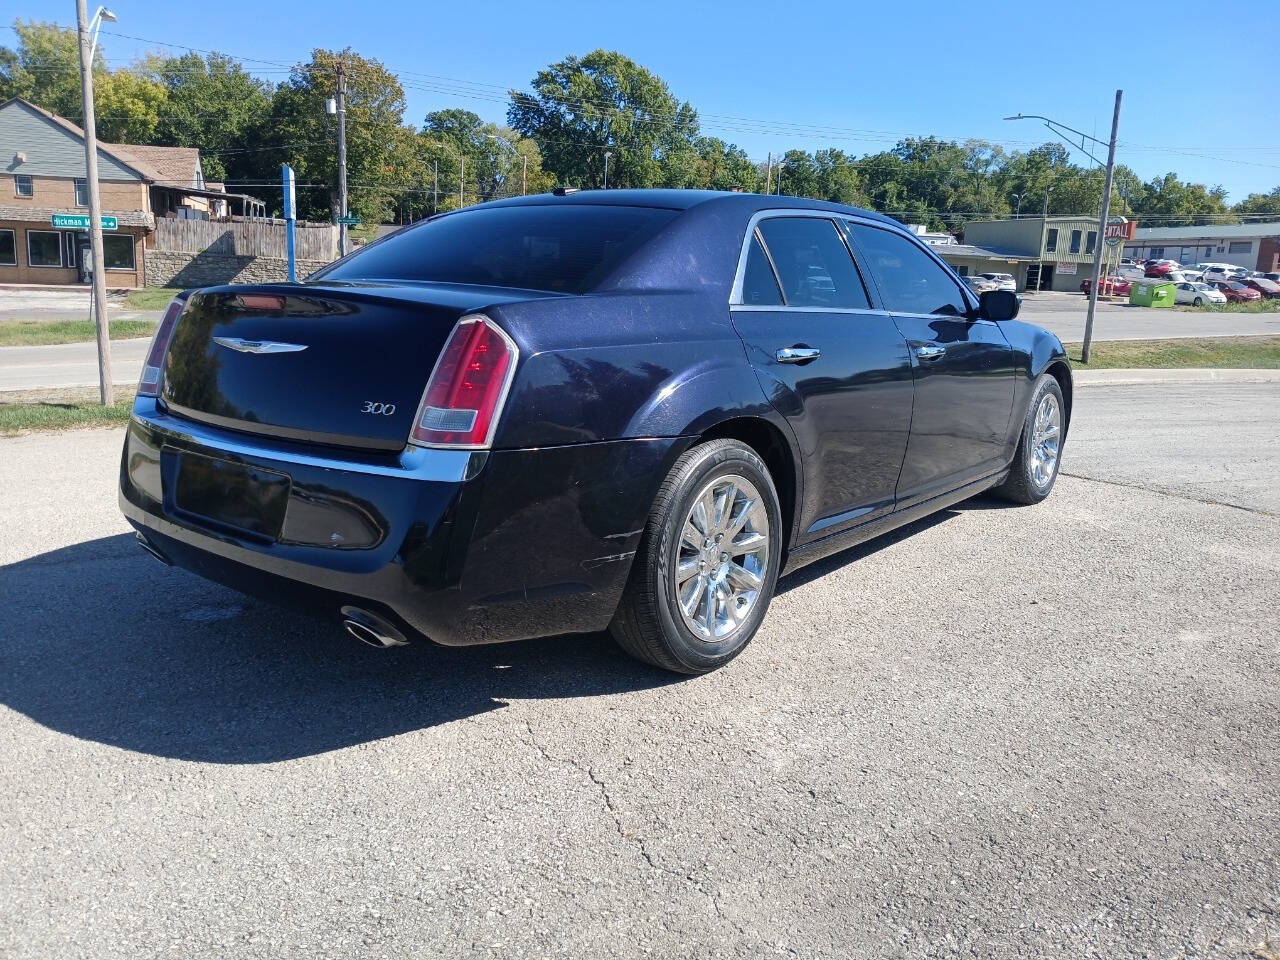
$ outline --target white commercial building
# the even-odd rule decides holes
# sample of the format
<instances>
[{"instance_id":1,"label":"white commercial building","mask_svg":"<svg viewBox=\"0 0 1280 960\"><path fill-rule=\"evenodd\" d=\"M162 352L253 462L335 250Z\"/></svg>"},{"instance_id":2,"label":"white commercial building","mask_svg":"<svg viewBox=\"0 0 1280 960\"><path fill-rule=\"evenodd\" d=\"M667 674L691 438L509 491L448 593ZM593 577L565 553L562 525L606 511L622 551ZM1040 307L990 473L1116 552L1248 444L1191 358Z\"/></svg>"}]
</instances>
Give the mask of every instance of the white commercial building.
<instances>
[{"instance_id":1,"label":"white commercial building","mask_svg":"<svg viewBox=\"0 0 1280 960\"><path fill-rule=\"evenodd\" d=\"M1280 222L1209 225L1186 227L1139 227L1135 232L1134 240L1125 244L1125 256L1139 260L1159 258L1174 260L1186 265L1207 262L1222 262L1265 272L1280 270Z\"/></svg>"}]
</instances>

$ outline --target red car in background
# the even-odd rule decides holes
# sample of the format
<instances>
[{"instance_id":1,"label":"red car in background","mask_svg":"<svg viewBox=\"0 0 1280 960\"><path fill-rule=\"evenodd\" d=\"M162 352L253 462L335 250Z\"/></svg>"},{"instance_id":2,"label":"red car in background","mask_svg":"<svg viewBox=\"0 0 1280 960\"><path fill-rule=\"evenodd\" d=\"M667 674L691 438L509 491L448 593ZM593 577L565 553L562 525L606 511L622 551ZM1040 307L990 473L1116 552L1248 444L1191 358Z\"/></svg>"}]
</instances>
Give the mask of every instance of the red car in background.
<instances>
[{"instance_id":1,"label":"red car in background","mask_svg":"<svg viewBox=\"0 0 1280 960\"><path fill-rule=\"evenodd\" d=\"M1149 278L1160 277L1165 275L1178 268L1181 265L1176 261L1165 259L1153 259L1144 262L1144 275Z\"/></svg>"},{"instance_id":2,"label":"red car in background","mask_svg":"<svg viewBox=\"0 0 1280 960\"><path fill-rule=\"evenodd\" d=\"M1250 302L1262 299L1262 295L1256 290L1238 281L1213 281L1210 285L1215 287L1223 293L1229 302Z\"/></svg>"},{"instance_id":3,"label":"red car in background","mask_svg":"<svg viewBox=\"0 0 1280 960\"><path fill-rule=\"evenodd\" d=\"M1253 277L1241 278L1238 282L1256 291L1263 297L1269 299L1280 299L1280 284L1265 277Z\"/></svg>"},{"instance_id":4,"label":"red car in background","mask_svg":"<svg viewBox=\"0 0 1280 960\"><path fill-rule=\"evenodd\" d=\"M1126 278L1118 275L1114 275L1108 278L1104 278L1100 283L1100 295L1107 295L1128 296L1132 288L1132 282ZM1087 297L1090 293L1091 279L1087 278L1080 283L1080 289Z\"/></svg>"}]
</instances>

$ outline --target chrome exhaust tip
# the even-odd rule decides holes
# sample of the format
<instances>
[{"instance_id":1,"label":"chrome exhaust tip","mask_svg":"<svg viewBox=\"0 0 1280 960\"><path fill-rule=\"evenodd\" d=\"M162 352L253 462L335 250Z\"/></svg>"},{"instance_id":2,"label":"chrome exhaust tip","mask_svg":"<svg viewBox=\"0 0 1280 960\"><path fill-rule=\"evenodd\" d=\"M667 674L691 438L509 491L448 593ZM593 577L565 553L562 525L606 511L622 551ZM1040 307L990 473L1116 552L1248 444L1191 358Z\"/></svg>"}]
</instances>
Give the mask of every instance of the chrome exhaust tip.
<instances>
[{"instance_id":1,"label":"chrome exhaust tip","mask_svg":"<svg viewBox=\"0 0 1280 960\"><path fill-rule=\"evenodd\" d=\"M141 532L135 532L135 537L137 542L143 550L167 566L172 566L172 561L165 554L147 540Z\"/></svg>"},{"instance_id":2,"label":"chrome exhaust tip","mask_svg":"<svg viewBox=\"0 0 1280 960\"><path fill-rule=\"evenodd\" d=\"M353 637L363 643L378 649L384 649L406 645L410 643L403 633L384 619L366 610L352 606L343 606L340 611L344 628Z\"/></svg>"}]
</instances>

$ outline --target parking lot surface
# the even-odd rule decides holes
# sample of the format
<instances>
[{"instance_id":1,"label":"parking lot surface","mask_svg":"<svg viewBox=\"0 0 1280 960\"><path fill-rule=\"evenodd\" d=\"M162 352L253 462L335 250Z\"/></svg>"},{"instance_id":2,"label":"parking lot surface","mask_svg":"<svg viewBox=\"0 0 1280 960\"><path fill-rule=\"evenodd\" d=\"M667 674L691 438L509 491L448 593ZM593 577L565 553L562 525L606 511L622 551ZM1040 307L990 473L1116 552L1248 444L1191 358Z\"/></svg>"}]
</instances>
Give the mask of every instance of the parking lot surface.
<instances>
[{"instance_id":1,"label":"parking lot surface","mask_svg":"<svg viewBox=\"0 0 1280 960\"><path fill-rule=\"evenodd\" d=\"M135 547L115 506L118 430L0 439L0 606L0 955L9 958L367 956L1242 957L1275 928L1280 901L1280 750L1275 585L1280 568L1278 385L1223 385L1082 390L1058 488L1044 505L1018 509L982 498L787 578L756 641L722 672L680 680L627 660L599 635L481 648L371 651L342 636L334 623L284 612L158 564Z\"/></svg>"},{"instance_id":2,"label":"parking lot surface","mask_svg":"<svg viewBox=\"0 0 1280 960\"><path fill-rule=\"evenodd\" d=\"M1095 313L1094 340L1117 340L1280 335L1280 313L1201 312L1188 309L1167 309L1134 307L1122 302L1099 302ZM1045 327L1055 333L1064 342L1079 342L1083 340L1088 300L1080 293L1046 292L1038 294L1025 294L1019 318Z\"/></svg>"}]
</instances>

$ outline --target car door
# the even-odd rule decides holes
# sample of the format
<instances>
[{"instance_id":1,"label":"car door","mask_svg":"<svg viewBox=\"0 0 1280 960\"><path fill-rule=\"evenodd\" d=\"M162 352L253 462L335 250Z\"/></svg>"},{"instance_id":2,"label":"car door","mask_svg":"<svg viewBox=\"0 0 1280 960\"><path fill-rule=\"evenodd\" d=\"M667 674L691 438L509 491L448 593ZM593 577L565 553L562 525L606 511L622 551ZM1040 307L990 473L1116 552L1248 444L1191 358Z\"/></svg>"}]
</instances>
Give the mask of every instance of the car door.
<instances>
[{"instance_id":1,"label":"car door","mask_svg":"<svg viewBox=\"0 0 1280 960\"><path fill-rule=\"evenodd\" d=\"M1010 419L1014 393L1014 354L998 323L977 318L976 306L950 274L923 246L899 231L860 221L846 221L859 255L873 278L881 299L910 347L915 383L915 400L908 447L896 492L898 508L905 508L1000 470L1010 460Z\"/></svg>"},{"instance_id":2,"label":"car door","mask_svg":"<svg viewBox=\"0 0 1280 960\"><path fill-rule=\"evenodd\" d=\"M731 300L731 315L760 383L776 409L788 420L798 444L803 468L803 488L797 507L800 542L831 534L893 510L896 484L907 446L913 395L912 373L906 342L891 317L874 307L867 286L834 219L810 212L784 211L752 218Z\"/></svg>"}]
</instances>

